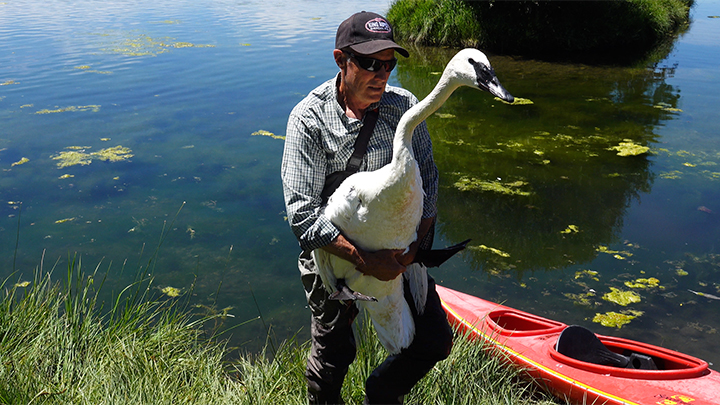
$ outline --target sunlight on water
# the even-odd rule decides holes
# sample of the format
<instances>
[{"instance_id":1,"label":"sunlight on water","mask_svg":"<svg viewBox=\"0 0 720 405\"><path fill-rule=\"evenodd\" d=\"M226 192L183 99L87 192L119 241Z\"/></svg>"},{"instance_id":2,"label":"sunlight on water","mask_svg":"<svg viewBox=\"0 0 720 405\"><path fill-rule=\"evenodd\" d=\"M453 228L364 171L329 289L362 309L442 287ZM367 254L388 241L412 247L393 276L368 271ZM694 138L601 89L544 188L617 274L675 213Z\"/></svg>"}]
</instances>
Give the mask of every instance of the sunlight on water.
<instances>
[{"instance_id":1,"label":"sunlight on water","mask_svg":"<svg viewBox=\"0 0 720 405\"><path fill-rule=\"evenodd\" d=\"M279 174L287 114L303 96L337 72L331 53L338 23L360 9L384 12L391 1L316 1L104 2L83 0L69 3L18 1L0 3L0 273L12 283L26 283L40 263L61 278L69 255L79 252L85 268L109 271L107 289L121 289L134 279L136 270L152 261L156 294L176 297L191 293L194 304L223 308L229 327L262 314L278 339L307 335L308 312L296 268L298 248L285 217ZM718 364L720 313L715 297L720 296L720 141L717 135L720 94L717 39L720 27L720 1L702 2L693 10L694 22L664 61L649 69L609 68L490 57L502 84L521 101L509 106L471 88L460 90L428 121L441 174L440 210L436 246L473 238L468 250L432 273L444 285L570 324L579 323L601 333L633 338L685 351ZM412 58L402 59L390 80L422 97L429 93L453 50L411 48ZM232 345L255 349L266 341L262 323L254 322L234 330Z\"/></svg>"}]
</instances>

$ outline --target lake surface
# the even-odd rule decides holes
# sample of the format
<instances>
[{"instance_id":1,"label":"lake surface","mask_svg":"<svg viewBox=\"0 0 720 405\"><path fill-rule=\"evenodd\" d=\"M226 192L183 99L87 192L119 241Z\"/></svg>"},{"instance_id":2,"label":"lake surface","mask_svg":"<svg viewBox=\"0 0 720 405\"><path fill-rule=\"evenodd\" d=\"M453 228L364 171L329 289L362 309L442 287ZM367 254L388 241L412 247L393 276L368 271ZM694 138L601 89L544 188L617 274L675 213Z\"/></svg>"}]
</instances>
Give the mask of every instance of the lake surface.
<instances>
[{"instance_id":1,"label":"lake surface","mask_svg":"<svg viewBox=\"0 0 720 405\"><path fill-rule=\"evenodd\" d=\"M39 266L62 279L70 256L80 257L84 271L109 273L105 288L116 292L133 280L138 269L152 271L156 295L166 287L177 288L197 305L230 308L226 327L263 315L262 319L232 329L232 344L251 351L264 344L267 326L278 340L297 334L305 340L309 316L295 263L299 249L285 218L279 172L287 114L304 95L338 71L331 56L336 26L351 13L364 9L386 12L390 1L206 1L41 2L1 0L0 11L0 274L12 283L29 280ZM533 104L509 106L473 89L461 89L429 120L441 182L436 247L472 238L471 248L431 273L443 285L570 324L581 324L600 333L636 339L687 352L716 364L720 361L720 300L720 264L720 17L720 1L697 1L691 25L664 60L650 68L620 68L551 63L494 56L490 59L507 90ZM425 97L453 50L411 48L412 58L401 60L390 81ZM639 156L618 156L621 144L650 148ZM622 327L601 325L602 319L627 321Z\"/></svg>"}]
</instances>

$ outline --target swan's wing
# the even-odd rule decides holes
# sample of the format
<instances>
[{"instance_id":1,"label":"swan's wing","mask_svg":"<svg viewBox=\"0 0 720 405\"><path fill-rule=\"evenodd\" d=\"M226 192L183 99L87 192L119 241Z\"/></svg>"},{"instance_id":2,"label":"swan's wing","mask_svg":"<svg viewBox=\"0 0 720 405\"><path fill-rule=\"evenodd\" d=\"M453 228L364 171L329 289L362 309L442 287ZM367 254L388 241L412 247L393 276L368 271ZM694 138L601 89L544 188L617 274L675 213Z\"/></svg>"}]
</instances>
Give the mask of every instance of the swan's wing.
<instances>
[{"instance_id":1,"label":"swan's wing","mask_svg":"<svg viewBox=\"0 0 720 405\"><path fill-rule=\"evenodd\" d=\"M420 263L413 263L408 266L406 271L402 274L404 279L408 280L411 294L413 298L416 310L421 316L424 312L427 298L428 288L428 284L427 267Z\"/></svg>"},{"instance_id":2,"label":"swan's wing","mask_svg":"<svg viewBox=\"0 0 720 405\"><path fill-rule=\"evenodd\" d=\"M322 249L314 249L311 253L317 267L319 274L328 293L332 293L336 291L337 278L335 276L332 265L332 255Z\"/></svg>"},{"instance_id":3,"label":"swan's wing","mask_svg":"<svg viewBox=\"0 0 720 405\"><path fill-rule=\"evenodd\" d=\"M347 178L329 198L325 211L325 216L329 218L340 230L346 231L355 218L358 216L358 212L361 208L363 200L367 200L363 196L368 176L366 171L354 174Z\"/></svg>"}]
</instances>

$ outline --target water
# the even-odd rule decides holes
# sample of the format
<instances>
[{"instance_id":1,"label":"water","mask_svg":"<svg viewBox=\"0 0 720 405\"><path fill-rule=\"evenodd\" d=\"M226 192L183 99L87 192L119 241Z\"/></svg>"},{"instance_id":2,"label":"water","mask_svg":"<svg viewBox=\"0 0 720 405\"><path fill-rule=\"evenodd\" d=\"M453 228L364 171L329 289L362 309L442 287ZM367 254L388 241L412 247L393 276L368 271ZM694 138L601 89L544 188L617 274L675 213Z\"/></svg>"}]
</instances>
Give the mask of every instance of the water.
<instances>
[{"instance_id":1,"label":"water","mask_svg":"<svg viewBox=\"0 0 720 405\"><path fill-rule=\"evenodd\" d=\"M165 234L154 267L156 294L165 286L179 288L197 304L230 307L229 327L262 314L263 318L232 330L232 344L252 351L263 344L267 325L280 340L296 333L306 339L308 315L295 264L298 248L286 222L279 175L283 140L252 134L262 130L283 136L288 113L304 95L338 71L330 54L339 21L361 9L385 12L390 1L210 1L198 6L190 1L44 2L6 0L0 6L0 274L12 281L28 280L37 266L63 274L69 255L78 254L86 270L108 271L107 289L117 291L133 279L136 269L147 264ZM700 1L693 11L693 22L668 56L653 69L605 68L490 57L502 83L517 97L532 100L532 105L506 106L484 93L461 88L429 122L442 179L436 247L472 238L472 248L432 273L443 285L568 323L581 324L601 333L634 338L687 352L719 364L720 302L694 294L690 290L720 296L720 257L717 250L720 233L720 145L717 137L719 96L718 38L720 1ZM413 49L413 58L402 60L390 81L423 96L431 90L451 50ZM610 149L627 139L651 148L651 154L623 158ZM593 323L596 314L623 313L638 316L620 329ZM612 288L637 292L641 301L624 306L602 299ZM130 149L130 159L104 162L97 152L118 146ZM58 168L60 152L73 152L87 163ZM461 185L480 185L483 180L496 191L461 190ZM657 279L659 287L637 288L642 279Z\"/></svg>"}]
</instances>

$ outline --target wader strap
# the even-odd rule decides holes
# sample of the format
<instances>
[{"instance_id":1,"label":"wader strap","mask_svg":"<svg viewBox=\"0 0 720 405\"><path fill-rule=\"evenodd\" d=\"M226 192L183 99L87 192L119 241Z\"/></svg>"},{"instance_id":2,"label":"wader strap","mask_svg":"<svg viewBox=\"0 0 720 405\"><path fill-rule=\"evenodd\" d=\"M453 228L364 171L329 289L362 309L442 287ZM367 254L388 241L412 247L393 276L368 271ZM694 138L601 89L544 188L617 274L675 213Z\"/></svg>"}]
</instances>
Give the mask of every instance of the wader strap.
<instances>
[{"instance_id":1,"label":"wader strap","mask_svg":"<svg viewBox=\"0 0 720 405\"><path fill-rule=\"evenodd\" d=\"M354 146L354 150L352 155L348 161L346 167L346 171L354 173L358 171L361 163L366 152L370 137L374 129L379 113L379 109L377 108L366 113L366 114L364 123L356 140Z\"/></svg>"},{"instance_id":2,"label":"wader strap","mask_svg":"<svg viewBox=\"0 0 720 405\"><path fill-rule=\"evenodd\" d=\"M354 150L346 165L345 171L339 171L332 173L326 177L323 189L321 193L322 204L325 205L329 198L345 179L358 171L366 152L370 137L373 132L379 113L379 108L366 112L364 123L354 144Z\"/></svg>"}]
</instances>

